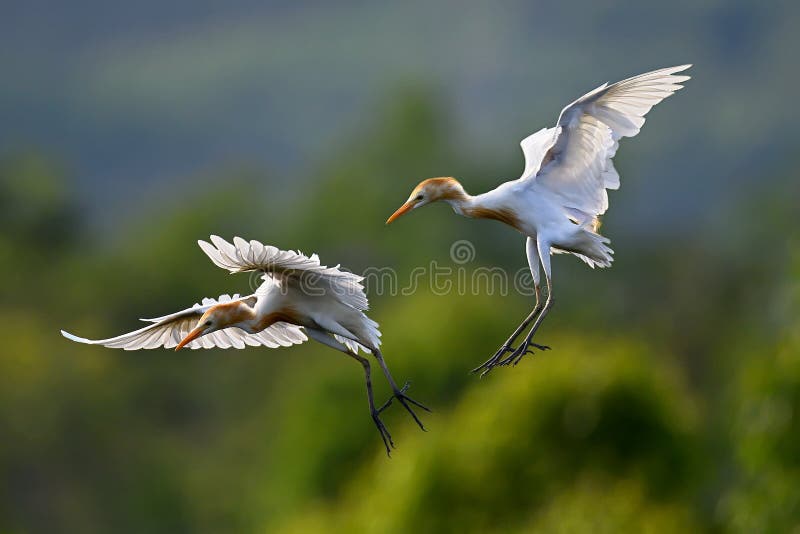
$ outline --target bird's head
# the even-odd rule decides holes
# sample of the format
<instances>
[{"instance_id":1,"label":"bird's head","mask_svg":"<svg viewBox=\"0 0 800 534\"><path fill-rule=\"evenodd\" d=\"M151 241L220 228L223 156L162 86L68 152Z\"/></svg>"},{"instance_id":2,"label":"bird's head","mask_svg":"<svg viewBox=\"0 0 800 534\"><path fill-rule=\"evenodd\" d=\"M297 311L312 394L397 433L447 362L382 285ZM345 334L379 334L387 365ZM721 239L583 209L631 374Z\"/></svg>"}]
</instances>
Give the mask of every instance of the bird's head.
<instances>
[{"instance_id":1,"label":"bird's head","mask_svg":"<svg viewBox=\"0 0 800 534\"><path fill-rule=\"evenodd\" d=\"M443 200L450 202L464 200L467 196L462 186L455 178L449 177L439 177L425 180L419 183L414 189L406 202L390 216L386 223L389 224L401 216L415 209L430 203Z\"/></svg>"},{"instance_id":2,"label":"bird's head","mask_svg":"<svg viewBox=\"0 0 800 534\"><path fill-rule=\"evenodd\" d=\"M222 314L217 307L212 307L203 314L198 322L196 327L185 336L175 348L176 352L177 351L201 336L209 334L227 326L227 324L223 326L223 318Z\"/></svg>"},{"instance_id":3,"label":"bird's head","mask_svg":"<svg viewBox=\"0 0 800 534\"><path fill-rule=\"evenodd\" d=\"M206 335L225 328L237 326L247 329L249 322L253 317L253 310L248 305L241 301L232 301L215 305L210 308L202 315L195 328L185 336L175 348L176 351L179 350L201 336Z\"/></svg>"}]
</instances>

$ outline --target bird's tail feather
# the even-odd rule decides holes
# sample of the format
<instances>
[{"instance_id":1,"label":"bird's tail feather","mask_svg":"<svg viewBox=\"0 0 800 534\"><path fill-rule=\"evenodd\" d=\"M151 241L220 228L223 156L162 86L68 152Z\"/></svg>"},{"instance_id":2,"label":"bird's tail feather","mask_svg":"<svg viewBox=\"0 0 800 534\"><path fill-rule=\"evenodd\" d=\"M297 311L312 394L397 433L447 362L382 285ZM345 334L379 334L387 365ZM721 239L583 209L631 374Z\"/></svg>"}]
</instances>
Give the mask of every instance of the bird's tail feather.
<instances>
[{"instance_id":1,"label":"bird's tail feather","mask_svg":"<svg viewBox=\"0 0 800 534\"><path fill-rule=\"evenodd\" d=\"M579 247L571 250L552 247L553 253L569 253L574 255L586 263L592 268L598 267L603 268L610 267L613 261L613 257L614 251L608 246L610 239L594 232L591 228L591 224L583 224L582 240Z\"/></svg>"}]
</instances>

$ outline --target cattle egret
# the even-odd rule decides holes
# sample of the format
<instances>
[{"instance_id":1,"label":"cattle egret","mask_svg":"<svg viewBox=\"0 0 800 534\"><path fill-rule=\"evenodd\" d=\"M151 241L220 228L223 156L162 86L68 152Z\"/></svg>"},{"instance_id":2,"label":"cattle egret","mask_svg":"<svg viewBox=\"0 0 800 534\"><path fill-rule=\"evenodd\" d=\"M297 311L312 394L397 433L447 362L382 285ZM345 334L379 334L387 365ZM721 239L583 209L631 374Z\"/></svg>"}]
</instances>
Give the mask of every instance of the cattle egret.
<instances>
[{"instance_id":1,"label":"cattle egret","mask_svg":"<svg viewBox=\"0 0 800 534\"><path fill-rule=\"evenodd\" d=\"M283 250L235 237L232 244L217 236L211 236L211 243L201 240L197 243L216 265L233 273L260 272L262 281L255 293L244 297L223 295L217 299L207 298L187 309L161 317L143 320L152 324L138 330L109 339L93 340L77 337L62 330L62 334L73 341L127 350L166 348L243 348L247 346L279 347L303 343L308 336L357 360L364 367L370 414L380 433L388 455L394 446L391 436L380 418L380 414L396 398L424 431L424 426L409 404L428 411L426 407L406 395L408 383L401 388L397 386L379 349L381 335L377 323L366 316L368 301L361 283L363 278L335 267L322 266L316 253L309 257L297 252ZM359 354L359 350L371 353L377 360L393 391L393 395L381 408L376 408L372 390L369 360Z\"/></svg>"},{"instance_id":2,"label":"cattle egret","mask_svg":"<svg viewBox=\"0 0 800 534\"><path fill-rule=\"evenodd\" d=\"M535 286L536 302L532 311L493 356L473 371L482 371L481 377L498 365L516 364L533 347L544 351L550 347L533 343L533 337L553 304L550 253L567 253L575 255L593 268L611 266L613 252L608 245L610 241L598 233L600 217L608 208L607 189L617 190L621 182L612 162L621 137L633 137L639 132L651 108L681 88L689 76L677 75L692 65L682 65L646 73L609 85L603 84L575 101L563 109L555 127L542 129L520 142L525 158L525 168L520 178L502 184L492 191L475 196L467 194L459 182L452 177L427 179L418 185L404 204L387 220L387 225L404 214L434 201L445 201L459 214L467 217L494 219L511 226L526 236L526 253ZM546 302L541 306L539 262L544 270L547 292ZM514 348L513 343L532 321L532 326L523 343Z\"/></svg>"}]
</instances>

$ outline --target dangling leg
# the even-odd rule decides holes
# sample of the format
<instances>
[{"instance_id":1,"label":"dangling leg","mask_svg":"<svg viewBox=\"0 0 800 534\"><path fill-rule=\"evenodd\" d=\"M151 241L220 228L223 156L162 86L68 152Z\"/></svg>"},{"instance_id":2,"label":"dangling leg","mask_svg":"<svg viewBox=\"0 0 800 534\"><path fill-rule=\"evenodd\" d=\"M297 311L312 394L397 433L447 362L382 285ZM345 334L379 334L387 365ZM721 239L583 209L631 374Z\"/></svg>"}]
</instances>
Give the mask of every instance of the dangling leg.
<instances>
[{"instance_id":1,"label":"dangling leg","mask_svg":"<svg viewBox=\"0 0 800 534\"><path fill-rule=\"evenodd\" d=\"M513 344L516 339L522 332L536 317L542 309L541 304L540 276L539 267L539 257L535 239L529 236L526 241L526 254L533 279L536 299L535 305L532 311L491 358L478 367L472 370L472 373L476 373L482 370L481 377L491 371L495 366L499 365L500 359L506 354L514 352ZM551 347L531 343L531 345L541 350L547 350Z\"/></svg>"},{"instance_id":2,"label":"dangling leg","mask_svg":"<svg viewBox=\"0 0 800 534\"><path fill-rule=\"evenodd\" d=\"M378 411L380 413L391 405L392 401L396 398L411 415L420 428L424 431L427 431L421 421L412 409L408 404L408 402L430 413L430 409L405 394L410 386L410 382L406 382L402 388L398 388L379 350L376 348L371 350L373 354L378 361L393 391L393 396L388 399Z\"/></svg>"},{"instance_id":3,"label":"dangling leg","mask_svg":"<svg viewBox=\"0 0 800 534\"><path fill-rule=\"evenodd\" d=\"M530 323L535 319L542 309L540 295L540 288L537 284L535 288L536 294L536 304L532 311L491 358L478 367L472 370L472 373L476 373L482 370L481 378L502 362L500 360L504 355L515 351L512 345L515 340ZM531 342L529 345L543 351L551 347Z\"/></svg>"},{"instance_id":4,"label":"dangling leg","mask_svg":"<svg viewBox=\"0 0 800 534\"><path fill-rule=\"evenodd\" d=\"M395 447L390 434L385 426L379 417L380 411L375 408L374 398L372 389L371 378L371 367L368 359L354 352L327 333L321 330L306 328L306 331L311 338L319 342L346 354L361 363L365 372L366 386L368 398L368 402L371 416L380 434L386 449L387 455L390 455L391 449Z\"/></svg>"},{"instance_id":5,"label":"dangling leg","mask_svg":"<svg viewBox=\"0 0 800 534\"><path fill-rule=\"evenodd\" d=\"M366 386L367 390L369 407L371 416L382 437L387 453L390 457L391 448L395 447L390 434L381 420L379 416L379 412L375 407L370 375L371 371L370 364L368 359L353 352L348 351L347 354L361 363L365 372Z\"/></svg>"},{"instance_id":6,"label":"dangling leg","mask_svg":"<svg viewBox=\"0 0 800 534\"><path fill-rule=\"evenodd\" d=\"M534 352L529 348L532 346L539 347L531 341L533 337L552 307L553 303L552 280L550 250L550 244L546 242L538 242L537 247L540 260L545 273L545 277L547 289L547 299L543 308L532 327L524 342L507 358L501 361L500 364L507 365L513 363L515 366L525 354Z\"/></svg>"}]
</instances>

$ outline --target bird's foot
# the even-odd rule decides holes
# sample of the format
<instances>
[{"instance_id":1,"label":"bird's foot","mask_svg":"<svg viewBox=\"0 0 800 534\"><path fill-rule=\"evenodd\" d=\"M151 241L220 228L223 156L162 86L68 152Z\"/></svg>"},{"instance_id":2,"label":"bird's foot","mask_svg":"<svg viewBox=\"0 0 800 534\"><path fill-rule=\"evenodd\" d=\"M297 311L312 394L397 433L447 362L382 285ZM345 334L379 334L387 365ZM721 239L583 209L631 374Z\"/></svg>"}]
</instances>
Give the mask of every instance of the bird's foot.
<instances>
[{"instance_id":1,"label":"bird's foot","mask_svg":"<svg viewBox=\"0 0 800 534\"><path fill-rule=\"evenodd\" d=\"M473 373L481 372L480 377L481 378L491 371L495 367L501 364L501 358L506 354L515 352L515 350L512 346L504 343L492 357L482 364L471 371Z\"/></svg>"},{"instance_id":2,"label":"bird's foot","mask_svg":"<svg viewBox=\"0 0 800 534\"><path fill-rule=\"evenodd\" d=\"M388 430L380 418L380 411L373 409L371 415L374 422L380 434L386 449L387 456L391 457L391 450L396 447L393 442L392 438Z\"/></svg>"},{"instance_id":3,"label":"bird's foot","mask_svg":"<svg viewBox=\"0 0 800 534\"><path fill-rule=\"evenodd\" d=\"M424 431L427 431L420 419L409 405L409 403L422 409L428 412L432 411L422 404L405 394L405 392L410 388L410 382L406 382L402 388L394 391L393 395L377 410L379 414L391 405L394 399L397 399L400 403L411 415L420 428Z\"/></svg>"},{"instance_id":4,"label":"bird's foot","mask_svg":"<svg viewBox=\"0 0 800 534\"><path fill-rule=\"evenodd\" d=\"M538 344L526 339L526 341L522 344L507 357L499 362L498 365L517 365L526 354L534 354L533 348L537 349L541 351L550 350L549 346Z\"/></svg>"}]
</instances>

